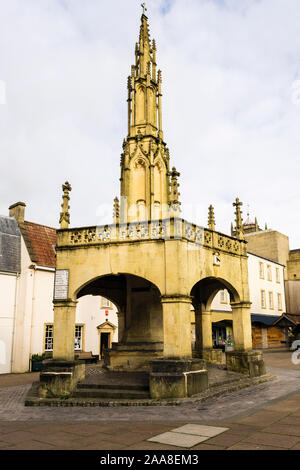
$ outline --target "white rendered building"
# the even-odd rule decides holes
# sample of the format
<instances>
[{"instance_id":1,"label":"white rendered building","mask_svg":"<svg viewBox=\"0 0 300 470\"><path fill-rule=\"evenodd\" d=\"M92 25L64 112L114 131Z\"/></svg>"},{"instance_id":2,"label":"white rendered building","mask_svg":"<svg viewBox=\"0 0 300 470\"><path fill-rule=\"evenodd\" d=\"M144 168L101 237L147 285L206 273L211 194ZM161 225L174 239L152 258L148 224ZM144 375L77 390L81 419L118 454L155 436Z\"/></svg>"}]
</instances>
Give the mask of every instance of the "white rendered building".
<instances>
[{"instance_id":1,"label":"white rendered building","mask_svg":"<svg viewBox=\"0 0 300 470\"><path fill-rule=\"evenodd\" d=\"M10 207L10 217L0 217L0 373L23 372L30 370L30 359L33 354L51 353L53 346L53 295L55 271L55 255L56 229L24 220L25 210L25 203L17 203ZM110 347L113 341L117 341L118 333L118 320L116 307L106 299L100 297L88 295L79 299L77 308L74 347L74 351L90 351L95 355L101 356L104 347Z\"/></svg>"},{"instance_id":2,"label":"white rendered building","mask_svg":"<svg viewBox=\"0 0 300 470\"><path fill-rule=\"evenodd\" d=\"M273 322L283 314L286 310L284 282L284 266L274 261L249 253L248 254L248 275L251 306L252 336L254 347L261 347L280 346L284 338L281 330L272 326ZM228 290L219 291L212 303L213 338L216 344L223 343L232 335L232 314Z\"/></svg>"}]
</instances>

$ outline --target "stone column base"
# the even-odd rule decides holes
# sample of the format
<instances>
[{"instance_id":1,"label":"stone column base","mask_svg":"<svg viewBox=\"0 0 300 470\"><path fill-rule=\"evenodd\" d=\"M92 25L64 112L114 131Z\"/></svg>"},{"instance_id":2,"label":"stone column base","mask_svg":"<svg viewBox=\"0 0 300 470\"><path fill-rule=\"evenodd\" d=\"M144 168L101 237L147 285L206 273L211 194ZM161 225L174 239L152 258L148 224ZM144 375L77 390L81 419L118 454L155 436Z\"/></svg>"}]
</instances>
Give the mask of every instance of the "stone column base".
<instances>
[{"instance_id":1,"label":"stone column base","mask_svg":"<svg viewBox=\"0 0 300 470\"><path fill-rule=\"evenodd\" d=\"M246 351L241 352L237 351L226 352L226 364L227 370L231 371L236 372L247 374L251 377L255 377L267 374L265 364L262 357L262 353L259 351Z\"/></svg>"},{"instance_id":2,"label":"stone column base","mask_svg":"<svg viewBox=\"0 0 300 470\"><path fill-rule=\"evenodd\" d=\"M223 357L222 350L220 349L207 348L207 349L193 351L193 357L197 357L201 358L207 362L207 363L218 364L222 364L223 362Z\"/></svg>"},{"instance_id":3,"label":"stone column base","mask_svg":"<svg viewBox=\"0 0 300 470\"><path fill-rule=\"evenodd\" d=\"M80 361L69 361L47 360L43 362L43 370L40 374L40 382L38 388L38 394L40 398L65 397L70 396L75 388L78 382L84 379L85 375L85 364Z\"/></svg>"},{"instance_id":4,"label":"stone column base","mask_svg":"<svg viewBox=\"0 0 300 470\"><path fill-rule=\"evenodd\" d=\"M115 371L135 371L150 370L150 362L161 357L163 352L163 342L145 342L143 343L112 343L112 349L108 349L104 351L104 365L108 370Z\"/></svg>"},{"instance_id":5,"label":"stone column base","mask_svg":"<svg viewBox=\"0 0 300 470\"><path fill-rule=\"evenodd\" d=\"M160 359L151 362L151 372L149 378L150 394L152 398L181 398L193 396L208 388L208 373L207 373L205 361L200 359Z\"/></svg>"}]
</instances>

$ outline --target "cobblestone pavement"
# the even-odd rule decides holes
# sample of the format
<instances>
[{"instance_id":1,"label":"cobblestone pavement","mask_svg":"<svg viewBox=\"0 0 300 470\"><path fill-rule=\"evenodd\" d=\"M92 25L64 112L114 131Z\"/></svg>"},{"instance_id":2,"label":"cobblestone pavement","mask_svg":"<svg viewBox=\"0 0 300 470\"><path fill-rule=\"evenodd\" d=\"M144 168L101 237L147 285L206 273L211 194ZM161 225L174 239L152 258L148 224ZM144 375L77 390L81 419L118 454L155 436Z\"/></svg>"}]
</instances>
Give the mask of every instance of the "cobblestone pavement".
<instances>
[{"instance_id":1,"label":"cobblestone pavement","mask_svg":"<svg viewBox=\"0 0 300 470\"><path fill-rule=\"evenodd\" d=\"M270 402L277 400L293 393L300 392L300 365L297 370L288 368L290 358L287 354L284 358L286 367L268 367L268 372L277 376L276 380L234 392L200 403L195 400L190 400L179 406L118 407L93 408L79 407L25 407L24 402L26 394L30 388L30 384L0 388L0 421L54 421L58 422L79 421L124 421L157 422L171 422L194 421L203 420L207 421L224 420L246 415L265 406ZM274 357L271 357L272 363L274 363ZM266 363L269 359L266 354Z\"/></svg>"},{"instance_id":2,"label":"cobblestone pavement","mask_svg":"<svg viewBox=\"0 0 300 470\"><path fill-rule=\"evenodd\" d=\"M179 449L179 448L146 441L151 437L170 430L183 423L195 423L220 425L230 428L224 433L197 446L192 449L300 449L300 368L290 367L290 354L282 353L265 354L266 364L272 363L267 372L278 376L275 381L262 384L201 403L194 401L188 401L182 406L88 408L24 407L24 399L31 384L4 386L0 375L0 449L151 449Z\"/></svg>"}]
</instances>

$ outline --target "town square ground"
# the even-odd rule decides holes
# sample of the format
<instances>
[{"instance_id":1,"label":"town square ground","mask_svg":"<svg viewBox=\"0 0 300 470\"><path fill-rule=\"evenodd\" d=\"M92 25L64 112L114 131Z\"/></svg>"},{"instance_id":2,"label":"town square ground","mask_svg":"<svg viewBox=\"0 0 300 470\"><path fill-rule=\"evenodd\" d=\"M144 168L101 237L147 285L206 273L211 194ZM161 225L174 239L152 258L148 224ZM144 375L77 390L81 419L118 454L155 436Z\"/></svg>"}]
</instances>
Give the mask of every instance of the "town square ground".
<instances>
[{"instance_id":1,"label":"town square ground","mask_svg":"<svg viewBox=\"0 0 300 470\"><path fill-rule=\"evenodd\" d=\"M54 450L58 449L133 450L172 450L188 449L192 450L243 449L248 450L271 449L300 449L300 366L292 364L290 351L264 352L264 358L269 375L276 376L274 380L224 394L201 402L194 399L187 399L179 406L137 406L105 407L24 407L24 400L33 381L38 380L38 373L20 374L8 374L0 376L0 450L7 450ZM187 426L193 424L213 431L213 436L202 438L202 442L191 446L193 427ZM181 439L181 444L174 445L172 437L186 435L186 440ZM215 435L214 428L220 433ZM182 428L185 434L180 434Z\"/></svg>"}]
</instances>

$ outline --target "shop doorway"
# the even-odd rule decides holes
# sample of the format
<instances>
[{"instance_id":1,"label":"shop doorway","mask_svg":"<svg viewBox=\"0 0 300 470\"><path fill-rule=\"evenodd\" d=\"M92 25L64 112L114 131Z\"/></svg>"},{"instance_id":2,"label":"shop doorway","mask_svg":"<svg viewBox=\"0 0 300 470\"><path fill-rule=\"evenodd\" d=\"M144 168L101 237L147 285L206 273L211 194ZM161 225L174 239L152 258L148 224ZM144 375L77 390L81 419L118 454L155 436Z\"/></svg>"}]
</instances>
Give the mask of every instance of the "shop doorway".
<instances>
[{"instance_id":1,"label":"shop doorway","mask_svg":"<svg viewBox=\"0 0 300 470\"><path fill-rule=\"evenodd\" d=\"M108 349L110 346L110 333L105 332L101 332L100 339L100 354L101 360L103 357L104 349Z\"/></svg>"}]
</instances>

